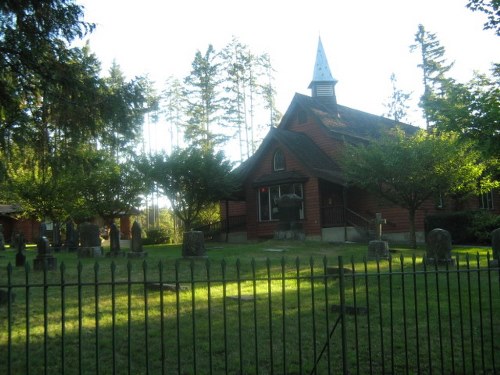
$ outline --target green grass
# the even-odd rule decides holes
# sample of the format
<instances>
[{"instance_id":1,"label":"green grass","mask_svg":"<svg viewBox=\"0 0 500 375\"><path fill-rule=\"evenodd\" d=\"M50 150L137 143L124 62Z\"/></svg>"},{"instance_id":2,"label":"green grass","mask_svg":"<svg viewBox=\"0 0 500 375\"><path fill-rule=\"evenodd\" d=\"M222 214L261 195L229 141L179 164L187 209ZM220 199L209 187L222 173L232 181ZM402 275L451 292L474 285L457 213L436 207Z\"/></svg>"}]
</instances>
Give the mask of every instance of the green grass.
<instances>
[{"instance_id":1,"label":"green grass","mask_svg":"<svg viewBox=\"0 0 500 375\"><path fill-rule=\"evenodd\" d=\"M341 255L345 266L356 271L354 275L345 275L345 303L349 306L366 308L369 314L345 315L345 359L351 373L418 373L493 373L493 365L500 366L500 278L498 269L487 269L487 248L455 248L454 253L460 257L459 268L436 268L422 264L424 249L394 248L392 261L365 260L367 245L267 241L243 245L207 243L207 259L187 260L181 258L181 246L147 246L148 257L144 259L110 258L78 259L75 254L57 252L58 270L45 273L13 267L8 281L8 263L15 264L15 251L9 250L0 255L0 288L5 290L9 282L16 297L10 308L0 306L0 374L43 373L45 366L48 373L123 374L163 373L198 374L310 373L339 316L330 306L340 304L340 280L325 277L325 266L337 266ZM318 374L341 372L343 359L342 328L338 325L324 354L318 362ZM185 288L178 293L153 291L143 288L146 282L178 283ZM31 269L36 252L32 247L27 252L27 264ZM7 334L9 317L11 336Z\"/></svg>"}]
</instances>

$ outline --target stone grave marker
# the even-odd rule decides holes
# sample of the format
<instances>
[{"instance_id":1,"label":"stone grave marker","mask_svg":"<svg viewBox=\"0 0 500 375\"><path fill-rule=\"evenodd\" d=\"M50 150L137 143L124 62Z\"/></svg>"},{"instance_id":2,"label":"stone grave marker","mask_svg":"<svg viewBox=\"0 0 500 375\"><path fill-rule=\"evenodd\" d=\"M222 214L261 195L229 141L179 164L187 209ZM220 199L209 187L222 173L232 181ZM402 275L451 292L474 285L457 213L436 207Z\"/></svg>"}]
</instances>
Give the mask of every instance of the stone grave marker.
<instances>
[{"instance_id":1,"label":"stone grave marker","mask_svg":"<svg viewBox=\"0 0 500 375\"><path fill-rule=\"evenodd\" d=\"M59 252L61 250L62 246L61 235L60 229L60 225L58 222L53 224L52 241L52 247L55 252Z\"/></svg>"},{"instance_id":2,"label":"stone grave marker","mask_svg":"<svg viewBox=\"0 0 500 375\"><path fill-rule=\"evenodd\" d=\"M57 259L52 255L52 251L47 237L40 237L37 243L37 255L34 261L34 269L38 271L47 270L55 270L57 267Z\"/></svg>"},{"instance_id":3,"label":"stone grave marker","mask_svg":"<svg viewBox=\"0 0 500 375\"><path fill-rule=\"evenodd\" d=\"M110 238L110 251L107 255L112 257L123 256L123 252L121 251L120 242L120 233L115 223L110 224L109 240Z\"/></svg>"},{"instance_id":4,"label":"stone grave marker","mask_svg":"<svg viewBox=\"0 0 500 375\"><path fill-rule=\"evenodd\" d=\"M78 249L78 257L98 257L102 256L102 249L101 244L99 226L97 225L86 222L79 225L79 235L81 243Z\"/></svg>"},{"instance_id":5,"label":"stone grave marker","mask_svg":"<svg viewBox=\"0 0 500 375\"><path fill-rule=\"evenodd\" d=\"M143 257L147 256L147 253L143 251L142 240L142 230L139 223L136 220L132 225L131 251L128 253L128 257Z\"/></svg>"},{"instance_id":6,"label":"stone grave marker","mask_svg":"<svg viewBox=\"0 0 500 375\"><path fill-rule=\"evenodd\" d=\"M204 242L204 233L201 231L189 231L183 233L182 257L189 258L206 257L206 250Z\"/></svg>"},{"instance_id":7,"label":"stone grave marker","mask_svg":"<svg viewBox=\"0 0 500 375\"><path fill-rule=\"evenodd\" d=\"M382 218L381 213L376 213L375 223L376 235L376 240L369 241L368 252L368 259L389 259L389 246L387 241L382 241L382 225L387 223L386 219Z\"/></svg>"},{"instance_id":8,"label":"stone grave marker","mask_svg":"<svg viewBox=\"0 0 500 375\"><path fill-rule=\"evenodd\" d=\"M16 243L17 248L16 259L16 267L24 267L25 265L26 258L25 253L25 243L24 234L21 232L16 235L17 238Z\"/></svg>"},{"instance_id":9,"label":"stone grave marker","mask_svg":"<svg viewBox=\"0 0 500 375\"><path fill-rule=\"evenodd\" d=\"M494 267L498 267L500 263L500 228L497 228L491 232L491 241L493 254L493 258L490 262L490 266Z\"/></svg>"},{"instance_id":10,"label":"stone grave marker","mask_svg":"<svg viewBox=\"0 0 500 375\"><path fill-rule=\"evenodd\" d=\"M429 264L454 264L454 260L451 256L451 251L452 247L451 242L451 237L450 233L446 230L439 228L435 228L429 232L427 237L426 252L426 262Z\"/></svg>"},{"instance_id":11,"label":"stone grave marker","mask_svg":"<svg viewBox=\"0 0 500 375\"><path fill-rule=\"evenodd\" d=\"M66 223L66 235L65 246L67 251L72 252L77 251L78 247L78 232L75 230L73 221L69 219Z\"/></svg>"}]
</instances>

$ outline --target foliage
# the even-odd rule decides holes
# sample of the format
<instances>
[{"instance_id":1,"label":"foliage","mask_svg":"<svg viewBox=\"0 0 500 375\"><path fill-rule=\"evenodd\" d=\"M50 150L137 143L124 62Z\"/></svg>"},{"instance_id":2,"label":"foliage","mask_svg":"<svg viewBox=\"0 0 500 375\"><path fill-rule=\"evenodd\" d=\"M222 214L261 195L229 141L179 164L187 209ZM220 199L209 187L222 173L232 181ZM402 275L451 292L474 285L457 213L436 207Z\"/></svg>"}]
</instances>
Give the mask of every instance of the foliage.
<instances>
[{"instance_id":1,"label":"foliage","mask_svg":"<svg viewBox=\"0 0 500 375\"><path fill-rule=\"evenodd\" d=\"M240 42L237 38L233 38L226 46L219 51L210 44L205 52L197 51L194 58L190 74L181 82L171 76L167 81L162 96L160 108L170 126L172 144L179 146L179 135L183 134L185 142L190 145L197 145L209 148L222 149L232 138L238 141L241 161L253 154L268 128L277 124L280 114L275 105L275 91L273 85L273 70L269 56L265 54L256 54L246 45Z\"/></svg>"},{"instance_id":2,"label":"foliage","mask_svg":"<svg viewBox=\"0 0 500 375\"><path fill-rule=\"evenodd\" d=\"M491 213L487 211L478 211L473 214L472 218L472 222L469 230L474 237L480 243L487 244L491 244L491 232L495 229L500 228L500 216Z\"/></svg>"},{"instance_id":3,"label":"foliage","mask_svg":"<svg viewBox=\"0 0 500 375\"><path fill-rule=\"evenodd\" d=\"M488 176L483 176L486 166L481 162L479 153L475 149L473 143L458 142L456 136L451 134L431 134L421 131L410 137L405 136L403 132L399 130L383 138L379 141L375 141L366 146L348 146L342 162L346 176L352 183L377 194L389 201L407 210L409 214L410 230L410 242L412 246L416 246L415 229L415 212L424 202L435 194L451 195L456 199L463 199L472 193L479 193L481 188L488 189L493 185Z\"/></svg>"},{"instance_id":4,"label":"foliage","mask_svg":"<svg viewBox=\"0 0 500 375\"><path fill-rule=\"evenodd\" d=\"M491 244L491 232L495 229L500 227L500 216L494 214L490 212L482 210L483 211L463 211L439 213L425 216L425 230L427 232L435 228L441 228L450 232L453 243L460 244Z\"/></svg>"},{"instance_id":5,"label":"foliage","mask_svg":"<svg viewBox=\"0 0 500 375\"><path fill-rule=\"evenodd\" d=\"M487 30L491 29L491 30L495 31L496 35L500 37L500 0L469 0L466 7L474 11L480 11L486 14L489 20L484 24L484 29Z\"/></svg>"},{"instance_id":6,"label":"foliage","mask_svg":"<svg viewBox=\"0 0 500 375\"><path fill-rule=\"evenodd\" d=\"M450 131L457 132L462 139L475 139L482 150L485 158L500 159L500 65L496 64L492 71L492 76L476 73L473 79L464 85L451 79L441 81L441 91L429 95L425 102L425 108L430 120L439 131Z\"/></svg>"},{"instance_id":7,"label":"foliage","mask_svg":"<svg viewBox=\"0 0 500 375\"><path fill-rule=\"evenodd\" d=\"M386 116L395 120L395 121L399 121L404 122L406 118L407 114L408 106L407 102L411 96L411 93L406 93L401 90L397 88L397 79L394 73L392 73L390 78L392 85L392 93L385 105L388 111Z\"/></svg>"},{"instance_id":8,"label":"foliage","mask_svg":"<svg viewBox=\"0 0 500 375\"><path fill-rule=\"evenodd\" d=\"M132 190L120 185L133 176L124 177L132 172L126 170L124 151L129 151L137 138L144 114L155 107L155 96L148 79L139 77L127 83L116 64L112 67L109 77L100 77L100 63L87 47L71 48L70 43L91 31L94 26L83 21L83 8L71 0L54 0L44 1L31 0L22 2L8 2L0 7L0 140L0 181L3 198L22 204L26 214L41 219L47 218L58 219L69 216L84 216L111 211L102 205L106 199L111 206L123 208L137 201L132 196ZM97 160L105 155L120 160ZM116 198L127 200L118 205ZM115 185L104 187L102 183L111 183Z\"/></svg>"},{"instance_id":9,"label":"foliage","mask_svg":"<svg viewBox=\"0 0 500 375\"><path fill-rule=\"evenodd\" d=\"M144 179L151 185L155 184L170 201L175 215L183 221L186 229L191 229L192 225L200 216L203 211L212 204L222 199L230 197L236 187L231 172L231 164L226 160L222 152L215 153L211 150L207 150L194 147L184 149L178 149L170 155L164 154L157 154L143 160L139 163L139 168L144 175Z\"/></svg>"},{"instance_id":10,"label":"foliage","mask_svg":"<svg viewBox=\"0 0 500 375\"><path fill-rule=\"evenodd\" d=\"M146 234L146 238L143 238L143 245L162 244L164 244L168 242L170 237L166 229L161 227L157 227L155 228L150 228L145 230Z\"/></svg>"},{"instance_id":11,"label":"foliage","mask_svg":"<svg viewBox=\"0 0 500 375\"><path fill-rule=\"evenodd\" d=\"M444 58L445 52L445 48L442 46L437 38L436 34L426 31L424 25L419 25L417 33L415 35L415 44L410 46L410 51L420 51L421 62L417 65L422 71L422 80L424 87L424 92L419 105L424 109L424 116L426 120L427 130L433 125L428 117L426 109L426 102L433 92L439 89L439 85L443 80L446 74L452 67L454 63L448 64Z\"/></svg>"},{"instance_id":12,"label":"foliage","mask_svg":"<svg viewBox=\"0 0 500 375\"><path fill-rule=\"evenodd\" d=\"M213 125L219 122L221 106L221 99L219 94L221 81L220 74L220 63L217 62L217 55L213 46L209 45L204 55L198 50L192 63L192 72L184 79L185 87L185 97L188 103L187 108L188 118L189 116L186 132L186 136L190 142L202 144L203 147L208 149L223 141L224 136L214 132Z\"/></svg>"}]
</instances>

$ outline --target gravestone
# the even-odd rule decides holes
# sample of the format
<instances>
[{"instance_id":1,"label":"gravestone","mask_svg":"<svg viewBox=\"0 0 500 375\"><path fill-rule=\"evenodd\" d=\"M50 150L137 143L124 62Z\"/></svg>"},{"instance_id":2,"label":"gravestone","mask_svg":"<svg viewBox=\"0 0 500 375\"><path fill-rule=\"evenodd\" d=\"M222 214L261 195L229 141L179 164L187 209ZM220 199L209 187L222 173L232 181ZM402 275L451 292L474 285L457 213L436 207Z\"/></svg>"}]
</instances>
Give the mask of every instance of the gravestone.
<instances>
[{"instance_id":1,"label":"gravestone","mask_svg":"<svg viewBox=\"0 0 500 375\"><path fill-rule=\"evenodd\" d=\"M16 242L17 249L16 258L16 267L24 267L25 265L26 258L25 253L25 242L24 235L23 233L19 233L15 236L17 237Z\"/></svg>"},{"instance_id":2,"label":"gravestone","mask_svg":"<svg viewBox=\"0 0 500 375\"><path fill-rule=\"evenodd\" d=\"M3 224L0 224L0 251L4 251L5 249L5 239L3 231Z\"/></svg>"},{"instance_id":3,"label":"gravestone","mask_svg":"<svg viewBox=\"0 0 500 375\"><path fill-rule=\"evenodd\" d=\"M123 256L123 252L121 251L120 242L120 233L115 223L112 223L110 226L109 236L110 240L110 252L106 255L115 257L118 256Z\"/></svg>"},{"instance_id":4,"label":"gravestone","mask_svg":"<svg viewBox=\"0 0 500 375\"><path fill-rule=\"evenodd\" d=\"M55 223L53 224L52 241L52 247L55 252L59 252L61 250L62 246L60 229L60 225L59 223Z\"/></svg>"},{"instance_id":5,"label":"gravestone","mask_svg":"<svg viewBox=\"0 0 500 375\"><path fill-rule=\"evenodd\" d=\"M500 263L500 228L497 228L491 232L491 240L493 255L493 259L491 260L489 265L492 267L498 267Z\"/></svg>"},{"instance_id":6,"label":"gravestone","mask_svg":"<svg viewBox=\"0 0 500 375\"><path fill-rule=\"evenodd\" d=\"M369 241L368 252L368 258L375 259L389 259L389 246L387 241L382 240L382 225L387 223L386 219L382 218L381 213L376 213L375 223L376 235L376 240Z\"/></svg>"},{"instance_id":7,"label":"gravestone","mask_svg":"<svg viewBox=\"0 0 500 375\"><path fill-rule=\"evenodd\" d=\"M47 226L45 222L42 222L39 227L39 238L46 237L47 233Z\"/></svg>"},{"instance_id":8,"label":"gravestone","mask_svg":"<svg viewBox=\"0 0 500 375\"><path fill-rule=\"evenodd\" d=\"M37 256L34 260L34 269L38 271L45 270L55 270L57 266L57 259L52 255L52 251L47 237L40 237L37 243Z\"/></svg>"},{"instance_id":9,"label":"gravestone","mask_svg":"<svg viewBox=\"0 0 500 375\"><path fill-rule=\"evenodd\" d=\"M87 222L79 225L79 235L81 243L78 249L78 257L98 257L102 256L102 250L100 236L99 225L93 224Z\"/></svg>"},{"instance_id":10,"label":"gravestone","mask_svg":"<svg viewBox=\"0 0 500 375\"><path fill-rule=\"evenodd\" d=\"M450 233L446 230L439 228L435 228L429 232L427 236L426 251L426 262L429 264L454 264L454 260L451 256L452 242Z\"/></svg>"},{"instance_id":11,"label":"gravestone","mask_svg":"<svg viewBox=\"0 0 500 375\"><path fill-rule=\"evenodd\" d=\"M206 257L206 250L204 242L204 233L201 231L191 231L187 232L184 232L183 236L182 255L184 257L192 258L201 257Z\"/></svg>"},{"instance_id":12,"label":"gravestone","mask_svg":"<svg viewBox=\"0 0 500 375\"><path fill-rule=\"evenodd\" d=\"M65 246L67 250L67 251L72 252L76 251L78 248L78 232L75 230L73 221L71 220L67 220L66 225L66 236Z\"/></svg>"},{"instance_id":13,"label":"gravestone","mask_svg":"<svg viewBox=\"0 0 500 375\"><path fill-rule=\"evenodd\" d=\"M139 223L136 221L133 222L132 229L131 250L128 254L128 257L144 257L148 254L147 253L143 251L142 242L142 230Z\"/></svg>"},{"instance_id":14,"label":"gravestone","mask_svg":"<svg viewBox=\"0 0 500 375\"><path fill-rule=\"evenodd\" d=\"M303 230L303 226L300 220L300 211L302 204L302 198L295 194L283 194L277 201L279 222L278 223L274 235L274 239L285 240L305 240L305 234Z\"/></svg>"}]
</instances>

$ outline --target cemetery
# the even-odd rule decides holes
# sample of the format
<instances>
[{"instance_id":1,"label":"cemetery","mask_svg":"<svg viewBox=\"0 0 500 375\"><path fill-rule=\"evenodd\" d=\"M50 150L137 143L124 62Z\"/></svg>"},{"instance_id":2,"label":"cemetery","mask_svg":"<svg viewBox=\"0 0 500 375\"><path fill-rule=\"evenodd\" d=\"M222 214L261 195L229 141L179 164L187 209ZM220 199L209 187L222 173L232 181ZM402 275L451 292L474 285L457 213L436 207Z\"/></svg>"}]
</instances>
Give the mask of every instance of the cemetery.
<instances>
[{"instance_id":1,"label":"cemetery","mask_svg":"<svg viewBox=\"0 0 500 375\"><path fill-rule=\"evenodd\" d=\"M389 243L388 256L372 258L372 250L365 244L338 244L278 239L252 244L205 243L191 252L182 245L134 246L133 256L117 255L110 245L102 249L107 256L80 256L77 250L53 252L40 241L37 246L21 244L0 253L0 347L0 373L38 373L50 368L52 373L109 373L113 372L158 373L170 371L205 374L209 369L215 373L267 373L271 367L275 373L327 373L328 368L350 373L427 372L431 369L443 373L494 373L500 364L498 336L500 332L500 271L493 257L498 255L498 234L492 232L494 247L449 247L446 234L435 241L440 243L414 249ZM15 266L20 253L25 257L24 265Z\"/></svg>"}]
</instances>

